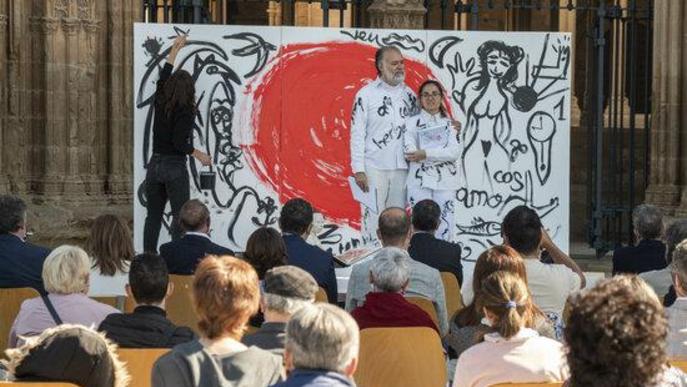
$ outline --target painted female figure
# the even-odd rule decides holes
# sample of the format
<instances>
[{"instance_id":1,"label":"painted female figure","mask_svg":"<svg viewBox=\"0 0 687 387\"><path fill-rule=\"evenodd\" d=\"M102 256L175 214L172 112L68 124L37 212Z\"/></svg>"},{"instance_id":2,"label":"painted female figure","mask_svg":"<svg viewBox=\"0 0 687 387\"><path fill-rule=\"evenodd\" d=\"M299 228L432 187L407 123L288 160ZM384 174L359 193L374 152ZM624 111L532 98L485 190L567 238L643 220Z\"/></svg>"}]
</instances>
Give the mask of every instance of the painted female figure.
<instances>
[{"instance_id":1,"label":"painted female figure","mask_svg":"<svg viewBox=\"0 0 687 387\"><path fill-rule=\"evenodd\" d=\"M487 41L480 46L477 51L480 63L480 72L478 76L469 80L464 86L459 96L458 102L465 112L467 120L462 136L465 149L462 155L462 167L466 186L473 187L481 185L486 181L491 185L491 175L494 171L490 169L490 165L507 165L509 154L507 143L511 135L512 123L509 115L508 106L516 92L516 88L514 83L518 76L518 65L524 57L524 50L517 46L509 46L500 41ZM481 160L480 171L472 170L467 174L465 160L471 160L471 166Z\"/></svg>"}]
</instances>

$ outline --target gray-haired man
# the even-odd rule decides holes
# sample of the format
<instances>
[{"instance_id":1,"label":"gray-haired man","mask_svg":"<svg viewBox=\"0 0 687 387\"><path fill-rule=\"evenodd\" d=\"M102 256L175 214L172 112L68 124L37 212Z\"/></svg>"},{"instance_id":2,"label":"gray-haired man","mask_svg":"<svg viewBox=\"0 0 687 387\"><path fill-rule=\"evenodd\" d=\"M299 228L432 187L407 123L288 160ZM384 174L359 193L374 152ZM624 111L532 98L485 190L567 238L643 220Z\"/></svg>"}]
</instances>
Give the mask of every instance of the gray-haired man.
<instances>
[{"instance_id":1,"label":"gray-haired man","mask_svg":"<svg viewBox=\"0 0 687 387\"><path fill-rule=\"evenodd\" d=\"M358 363L359 339L359 329L352 317L343 310L333 305L320 303L306 306L297 311L288 322L286 332L285 366L289 372L289 378L284 382L276 384L273 387L315 387L319 386L340 387L349 387L356 386L352 378Z\"/></svg>"},{"instance_id":2,"label":"gray-haired man","mask_svg":"<svg viewBox=\"0 0 687 387\"><path fill-rule=\"evenodd\" d=\"M263 283L263 291L260 304L265 320L261 327L258 331L243 338L243 343L249 346L253 345L280 355L284 354L286 324L290 316L305 305L313 303L318 290L318 286L314 278L306 271L294 266L280 266L267 271Z\"/></svg>"}]
</instances>

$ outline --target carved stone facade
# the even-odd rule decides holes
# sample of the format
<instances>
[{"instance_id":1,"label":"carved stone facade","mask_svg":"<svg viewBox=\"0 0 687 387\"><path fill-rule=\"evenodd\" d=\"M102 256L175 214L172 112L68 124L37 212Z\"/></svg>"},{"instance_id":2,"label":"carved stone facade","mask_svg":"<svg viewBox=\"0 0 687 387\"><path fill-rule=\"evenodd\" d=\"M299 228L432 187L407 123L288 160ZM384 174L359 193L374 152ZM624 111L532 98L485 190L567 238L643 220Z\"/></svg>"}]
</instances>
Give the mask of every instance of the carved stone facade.
<instances>
[{"instance_id":1,"label":"carved stone facade","mask_svg":"<svg viewBox=\"0 0 687 387\"><path fill-rule=\"evenodd\" d=\"M650 149L650 184L646 192L647 202L661 206L668 214L683 217L687 216L687 154L684 150L687 145L687 102L684 98L684 94L687 89L687 63L682 59L687 53L687 42L684 38L683 16L687 9L685 2L668 0L655 0L655 17L653 43L654 47L653 70L653 97Z\"/></svg>"},{"instance_id":2,"label":"carved stone facade","mask_svg":"<svg viewBox=\"0 0 687 387\"><path fill-rule=\"evenodd\" d=\"M85 235L87 225L92 218L103 212L116 212L131 218L132 130L132 40L133 23L140 20L141 5L139 0L0 0L0 95L0 191L20 195L30 203L29 227L35 230L40 241L80 239Z\"/></svg>"},{"instance_id":3,"label":"carved stone facade","mask_svg":"<svg viewBox=\"0 0 687 387\"><path fill-rule=\"evenodd\" d=\"M375 0L367 9L370 19L370 27L375 28L406 29L420 29L424 28L424 17L426 12L425 8L420 0Z\"/></svg>"}]
</instances>

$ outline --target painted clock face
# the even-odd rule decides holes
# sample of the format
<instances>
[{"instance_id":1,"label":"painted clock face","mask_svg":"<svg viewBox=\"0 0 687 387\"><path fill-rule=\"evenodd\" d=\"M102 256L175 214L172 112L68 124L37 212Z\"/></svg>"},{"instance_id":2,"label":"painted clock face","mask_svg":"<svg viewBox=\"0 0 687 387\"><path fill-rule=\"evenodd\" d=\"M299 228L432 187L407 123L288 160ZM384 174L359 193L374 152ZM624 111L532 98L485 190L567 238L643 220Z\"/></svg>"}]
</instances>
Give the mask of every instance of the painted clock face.
<instances>
[{"instance_id":1,"label":"painted clock face","mask_svg":"<svg viewBox=\"0 0 687 387\"><path fill-rule=\"evenodd\" d=\"M556 130L556 124L554 118L550 114L543 112L535 112L529 120L527 128L528 136L530 136L533 141L540 142L546 142L551 140Z\"/></svg>"}]
</instances>

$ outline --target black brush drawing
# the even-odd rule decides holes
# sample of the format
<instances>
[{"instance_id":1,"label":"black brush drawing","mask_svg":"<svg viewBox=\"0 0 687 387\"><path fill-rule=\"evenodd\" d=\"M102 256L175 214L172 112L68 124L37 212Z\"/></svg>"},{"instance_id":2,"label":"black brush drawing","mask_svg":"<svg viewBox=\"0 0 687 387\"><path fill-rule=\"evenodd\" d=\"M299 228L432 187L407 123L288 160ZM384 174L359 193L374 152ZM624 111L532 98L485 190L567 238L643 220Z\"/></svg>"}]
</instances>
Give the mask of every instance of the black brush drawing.
<instances>
[{"instance_id":1,"label":"black brush drawing","mask_svg":"<svg viewBox=\"0 0 687 387\"><path fill-rule=\"evenodd\" d=\"M376 32L361 30L341 30L340 33L356 41L375 44L377 46L392 46L397 47L403 50L414 51L421 53L425 51L425 43L422 39L413 37L406 34L390 33L387 35L383 36Z\"/></svg>"},{"instance_id":2,"label":"black brush drawing","mask_svg":"<svg viewBox=\"0 0 687 387\"><path fill-rule=\"evenodd\" d=\"M543 185L547 182L551 172L551 158L553 139L556 132L556 123L554 119L549 113L539 111L532 114L527 125L527 136L530 143L534 160L534 165L540 184Z\"/></svg>"}]
</instances>

